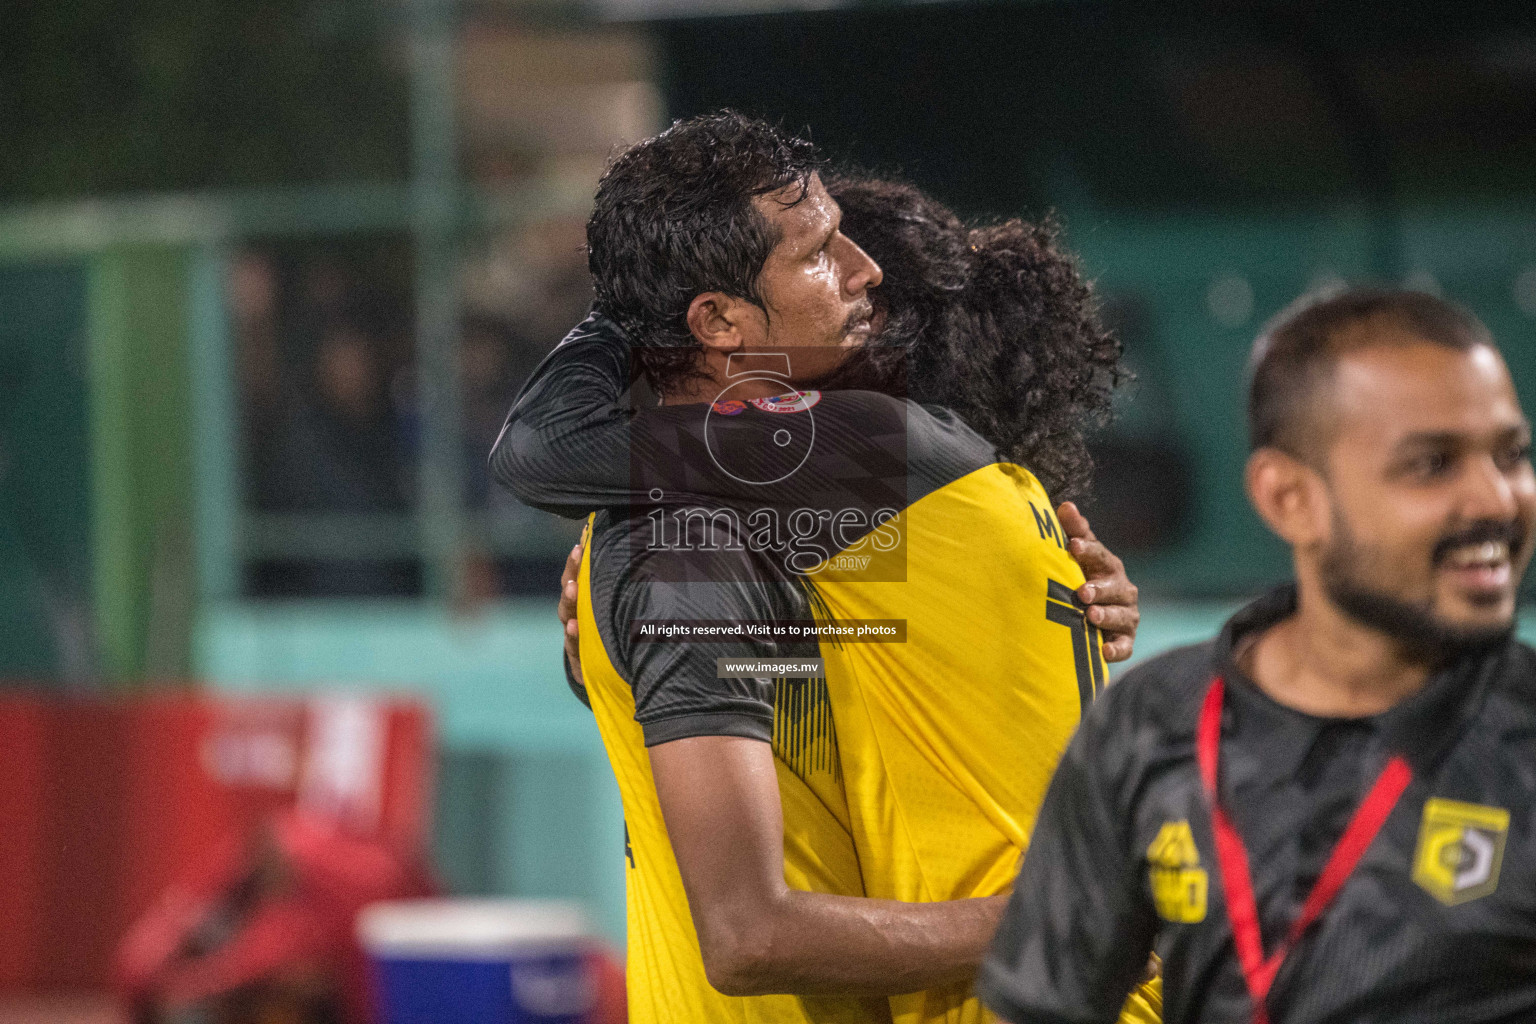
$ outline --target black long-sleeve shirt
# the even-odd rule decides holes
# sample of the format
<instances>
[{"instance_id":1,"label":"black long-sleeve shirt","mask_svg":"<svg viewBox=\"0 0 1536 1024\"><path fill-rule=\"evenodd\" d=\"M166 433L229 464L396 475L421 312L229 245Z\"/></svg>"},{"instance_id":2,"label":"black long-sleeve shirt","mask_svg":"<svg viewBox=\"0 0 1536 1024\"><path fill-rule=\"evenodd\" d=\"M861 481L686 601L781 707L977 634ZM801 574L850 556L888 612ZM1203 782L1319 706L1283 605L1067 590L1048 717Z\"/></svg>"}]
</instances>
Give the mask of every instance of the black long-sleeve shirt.
<instances>
[{"instance_id":1,"label":"black long-sleeve shirt","mask_svg":"<svg viewBox=\"0 0 1536 1024\"><path fill-rule=\"evenodd\" d=\"M611 321L596 312L570 332L522 388L490 455L493 477L529 506L573 518L600 509L697 506L730 507L744 513L772 508L783 514L803 508L819 512L898 510L970 472L998 461L995 448L950 411L868 391L799 391L768 373L739 374L714 402L636 409L623 401L630 386L631 340ZM780 396L743 400L733 395L740 381L768 381L784 389ZM855 525L828 523L824 518L818 542L845 546L859 535Z\"/></svg>"},{"instance_id":2,"label":"black long-sleeve shirt","mask_svg":"<svg viewBox=\"0 0 1536 1024\"><path fill-rule=\"evenodd\" d=\"M489 457L492 475L528 505L570 517L598 511L593 526L590 584L598 625L618 668L635 688L637 713L650 743L709 732L768 737L774 714L772 684L716 679L715 659L723 657L815 656L819 646L735 638L676 645L638 641L624 625L634 620L717 619L721 621L810 622L816 593L802 573L851 546L885 552L858 575L867 580L896 581L905 575L907 551L887 523L914 501L996 460L994 448L950 412L867 391L799 391L780 381L783 393L775 398L735 399L735 378L715 402L636 409L627 405L632 341L611 321L596 312L570 332L525 384ZM749 373L744 377L773 381L771 374Z\"/></svg>"},{"instance_id":3,"label":"black long-sleeve shirt","mask_svg":"<svg viewBox=\"0 0 1536 1024\"><path fill-rule=\"evenodd\" d=\"M1153 948L1164 960L1164 1019L1170 1024L1251 1022L1254 1010L1237 959L1195 749L1200 707L1214 676L1225 678L1226 697L1221 731L1219 797L1247 846L1264 949L1268 955L1285 934L1349 818L1391 753L1403 754L1413 771L1413 780L1333 903L1294 947L1274 980L1267 1004L1271 1023L1536 1021L1536 651L1514 642L1462 659L1434 676L1420 693L1381 715L1347 720L1312 717L1274 703L1236 668L1234 646L1294 611L1295 592L1285 587L1235 615L1216 641L1169 653L1129 673L1089 712L1052 782L1012 899L979 984L984 999L1005 1018L1023 1024L1110 1022Z\"/></svg>"}]
</instances>

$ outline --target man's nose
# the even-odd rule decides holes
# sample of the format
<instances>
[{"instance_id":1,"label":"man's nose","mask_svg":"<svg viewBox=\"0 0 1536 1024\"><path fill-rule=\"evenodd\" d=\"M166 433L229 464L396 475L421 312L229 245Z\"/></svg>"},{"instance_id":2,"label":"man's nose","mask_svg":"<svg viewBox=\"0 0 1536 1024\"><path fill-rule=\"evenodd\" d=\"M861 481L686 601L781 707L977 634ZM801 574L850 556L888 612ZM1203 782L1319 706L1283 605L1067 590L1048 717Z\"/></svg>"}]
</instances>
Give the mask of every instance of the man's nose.
<instances>
[{"instance_id":1,"label":"man's nose","mask_svg":"<svg viewBox=\"0 0 1536 1024\"><path fill-rule=\"evenodd\" d=\"M856 243L849 240L848 244L851 248L850 271L845 278L845 288L850 295L858 295L870 288L878 287L883 279L883 272L879 265Z\"/></svg>"},{"instance_id":2,"label":"man's nose","mask_svg":"<svg viewBox=\"0 0 1536 1024\"><path fill-rule=\"evenodd\" d=\"M1473 459L1473 465L1469 473L1463 499L1463 515L1470 521L1491 519L1506 520L1514 518L1520 512L1515 484L1508 473L1490 455Z\"/></svg>"}]
</instances>

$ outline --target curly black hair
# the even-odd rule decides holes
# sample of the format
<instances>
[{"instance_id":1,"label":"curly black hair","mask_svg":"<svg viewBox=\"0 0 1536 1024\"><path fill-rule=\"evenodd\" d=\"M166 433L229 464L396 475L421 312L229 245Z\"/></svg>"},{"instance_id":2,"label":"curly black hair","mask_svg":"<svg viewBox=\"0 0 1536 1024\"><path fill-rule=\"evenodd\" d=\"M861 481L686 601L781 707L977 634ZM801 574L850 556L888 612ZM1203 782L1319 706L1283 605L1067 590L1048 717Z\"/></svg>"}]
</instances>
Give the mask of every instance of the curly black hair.
<instances>
[{"instance_id":1,"label":"curly black hair","mask_svg":"<svg viewBox=\"0 0 1536 1024\"><path fill-rule=\"evenodd\" d=\"M670 128L625 150L608 166L599 183L587 229L589 265L596 295L595 306L637 340L636 358L651 387L663 394L701 375L702 347L692 336L685 317L692 300L703 292L718 291L763 305L757 282L766 258L779 240L776 230L752 202L755 197L793 188L786 206L802 201L820 162L814 145L762 121L727 110L675 122Z\"/></svg>"},{"instance_id":2,"label":"curly black hair","mask_svg":"<svg viewBox=\"0 0 1536 1024\"><path fill-rule=\"evenodd\" d=\"M825 182L843 212L842 230L882 266L885 280L870 296L885 321L877 340L826 381L824 386L863 386L950 408L996 447L1001 457L1028 467L1056 500L1082 495L1091 484L1092 460L1083 437L1088 428L1108 422L1113 390L1130 376L1120 364L1122 345L1100 322L1093 293L1073 257L1058 248L1059 229L1053 222L1033 223L1015 219L993 224L969 226L947 208L908 183L842 173Z\"/></svg>"}]
</instances>

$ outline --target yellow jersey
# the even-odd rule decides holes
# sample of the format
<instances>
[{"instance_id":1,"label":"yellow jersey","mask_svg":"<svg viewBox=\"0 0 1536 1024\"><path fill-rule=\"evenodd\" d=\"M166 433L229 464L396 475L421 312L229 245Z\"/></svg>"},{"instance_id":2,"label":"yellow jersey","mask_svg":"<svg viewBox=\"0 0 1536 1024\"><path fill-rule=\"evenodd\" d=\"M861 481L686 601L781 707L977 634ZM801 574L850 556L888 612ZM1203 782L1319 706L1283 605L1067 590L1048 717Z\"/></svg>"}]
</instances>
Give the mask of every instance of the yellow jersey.
<instances>
[{"instance_id":1,"label":"yellow jersey","mask_svg":"<svg viewBox=\"0 0 1536 1024\"><path fill-rule=\"evenodd\" d=\"M709 405L626 410L628 343L615 326L595 314L553 352L523 391L492 454L493 470L527 503L556 513L628 508L625 530L598 529L593 545L606 572L583 592L583 616L596 601L595 631L582 622L582 652L593 701L624 797L637 868L631 869L631 989L642 1014L674 997L668 976L709 991L694 947L680 953L691 928L642 746L711 729L775 740L786 819L786 878L810 889L915 902L1000 894L1010 886L1053 771L1086 705L1108 683L1097 636L1072 594L1083 581L1044 490L1026 469L1000 461L989 444L950 412L868 392L787 391L776 397L741 400L726 393ZM825 702L784 684L771 695L709 680L710 722L673 727L667 717L705 694L657 695L647 680L705 679L709 667L661 644L638 644L624 633L636 619L759 617L765 601L741 598L748 585L683 598L654 596L714 578L711 553L725 549L775 563L758 583L773 593L786 575L801 581L810 611L777 606L772 617L810 616L822 631L875 622L900 625L902 642L862 642L833 633L822 640ZM968 1024L991 1019L965 985L892 998L888 1010L899 1024ZM638 561L664 565L648 587L624 586L623 594L652 593L649 604L605 604L606 576ZM835 748L836 771L785 771L788 764L807 767L800 736L809 722L823 722L817 765ZM1123 1021L1144 1024L1159 1020L1160 988L1155 981L1131 994ZM685 1005L706 1021L724 1005L706 994ZM781 724L762 708L813 707Z\"/></svg>"},{"instance_id":2,"label":"yellow jersey","mask_svg":"<svg viewBox=\"0 0 1536 1024\"><path fill-rule=\"evenodd\" d=\"M839 741L854 844L867 896L908 901L953 900L1008 892L1052 775L1085 707L1108 682L1097 629L1087 622L1073 592L1084 582L1047 495L1031 473L1015 464L989 463L926 493L883 526L894 541L884 553L871 548L871 559L904 560L904 572L850 560L840 550L812 572L824 621L898 620L905 624L905 642L822 644ZM890 1001L896 1023L995 1021L966 984L895 997ZM1160 1020L1160 979L1133 992L1121 1017L1124 1024L1153 1024Z\"/></svg>"},{"instance_id":3,"label":"yellow jersey","mask_svg":"<svg viewBox=\"0 0 1536 1024\"><path fill-rule=\"evenodd\" d=\"M883 999L724 995L709 986L687 898L660 809L646 746L690 735L742 735L772 742L783 813L786 881L793 888L851 896L864 895L851 834L835 731L824 681L817 679L719 681L720 689L710 691L716 657L747 654L747 648L733 643L674 645L636 643L631 628L636 619L699 618L733 613L757 619L784 615L784 608L761 605L772 593L758 587L706 584L691 586L664 579L654 557L637 553L629 542L631 529L647 530L646 524L599 517L585 550L579 580L580 647L585 690L619 787L624 810L628 947L626 974L631 1024L890 1024L890 1011ZM793 590L779 595L794 601Z\"/></svg>"}]
</instances>

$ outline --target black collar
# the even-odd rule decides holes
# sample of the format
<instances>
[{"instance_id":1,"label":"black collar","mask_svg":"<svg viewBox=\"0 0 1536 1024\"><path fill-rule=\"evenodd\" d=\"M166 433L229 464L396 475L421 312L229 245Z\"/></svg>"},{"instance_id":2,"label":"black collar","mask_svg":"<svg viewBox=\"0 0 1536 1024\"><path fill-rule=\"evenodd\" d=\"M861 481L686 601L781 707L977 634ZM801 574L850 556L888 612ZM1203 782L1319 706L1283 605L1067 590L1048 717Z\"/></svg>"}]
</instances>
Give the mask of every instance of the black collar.
<instances>
[{"instance_id":1,"label":"black collar","mask_svg":"<svg viewBox=\"0 0 1536 1024\"><path fill-rule=\"evenodd\" d=\"M1307 714L1277 703L1254 684L1238 666L1233 655L1240 644L1295 612L1298 600L1294 583L1274 589L1236 613L1224 626L1216 642L1215 666L1227 683L1227 712L1223 718L1224 731L1237 725L1266 748L1269 771L1292 771L1322 727L1348 723L1371 729L1378 743L1382 762L1393 753L1403 753L1418 774L1430 773L1481 707L1489 689L1510 657L1513 641L1461 657L1434 673L1421 691L1380 714L1354 719L1328 718Z\"/></svg>"}]
</instances>

